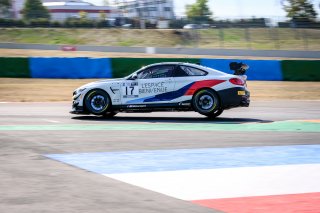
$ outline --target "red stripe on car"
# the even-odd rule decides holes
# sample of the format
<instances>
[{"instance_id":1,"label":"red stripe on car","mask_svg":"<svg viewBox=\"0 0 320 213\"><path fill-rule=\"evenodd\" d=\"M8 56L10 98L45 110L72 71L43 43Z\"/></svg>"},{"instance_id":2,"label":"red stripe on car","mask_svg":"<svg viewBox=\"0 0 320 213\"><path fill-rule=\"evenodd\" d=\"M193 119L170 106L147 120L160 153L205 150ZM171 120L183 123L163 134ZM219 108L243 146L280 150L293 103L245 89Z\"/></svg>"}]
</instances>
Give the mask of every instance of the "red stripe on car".
<instances>
[{"instance_id":1,"label":"red stripe on car","mask_svg":"<svg viewBox=\"0 0 320 213\"><path fill-rule=\"evenodd\" d=\"M210 88L219 84L225 82L225 80L202 80L204 81L199 81L194 83L186 92L184 95L193 95L198 89L205 88Z\"/></svg>"}]
</instances>

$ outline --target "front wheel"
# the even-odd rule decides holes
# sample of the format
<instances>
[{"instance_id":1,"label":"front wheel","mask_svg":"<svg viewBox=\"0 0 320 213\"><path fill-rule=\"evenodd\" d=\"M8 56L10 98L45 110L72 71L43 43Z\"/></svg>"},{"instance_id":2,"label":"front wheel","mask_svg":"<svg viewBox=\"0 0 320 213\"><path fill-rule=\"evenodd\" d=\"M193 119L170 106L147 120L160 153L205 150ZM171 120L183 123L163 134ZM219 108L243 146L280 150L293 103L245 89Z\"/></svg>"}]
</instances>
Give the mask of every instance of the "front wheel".
<instances>
[{"instance_id":1,"label":"front wheel","mask_svg":"<svg viewBox=\"0 0 320 213\"><path fill-rule=\"evenodd\" d=\"M104 118L112 118L117 114L119 114L117 112L113 111L109 111L105 113L102 115Z\"/></svg>"},{"instance_id":2,"label":"front wheel","mask_svg":"<svg viewBox=\"0 0 320 213\"><path fill-rule=\"evenodd\" d=\"M105 92L101 90L93 90L88 93L85 98L85 105L88 111L93 114L98 115L102 115L106 114L108 110L111 106L111 102L108 94Z\"/></svg>"},{"instance_id":3,"label":"front wheel","mask_svg":"<svg viewBox=\"0 0 320 213\"><path fill-rule=\"evenodd\" d=\"M208 117L213 118L217 117L222 114L223 110L223 109L220 108L220 103L218 95L213 91L208 89L203 89L195 94L192 101L193 106L195 111L199 112L199 113Z\"/></svg>"}]
</instances>

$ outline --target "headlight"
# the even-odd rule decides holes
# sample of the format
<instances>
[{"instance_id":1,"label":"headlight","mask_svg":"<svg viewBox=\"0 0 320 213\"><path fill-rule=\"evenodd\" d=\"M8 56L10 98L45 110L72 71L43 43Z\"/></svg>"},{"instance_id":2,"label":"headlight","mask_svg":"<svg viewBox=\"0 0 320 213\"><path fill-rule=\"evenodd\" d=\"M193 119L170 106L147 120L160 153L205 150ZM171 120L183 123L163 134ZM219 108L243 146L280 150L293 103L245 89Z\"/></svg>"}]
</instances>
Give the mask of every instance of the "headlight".
<instances>
[{"instance_id":1,"label":"headlight","mask_svg":"<svg viewBox=\"0 0 320 213\"><path fill-rule=\"evenodd\" d=\"M87 88L82 88L78 90L78 93L80 93L86 89Z\"/></svg>"},{"instance_id":2,"label":"headlight","mask_svg":"<svg viewBox=\"0 0 320 213\"><path fill-rule=\"evenodd\" d=\"M77 96L87 88L81 88L79 89L78 89L73 92L73 96Z\"/></svg>"},{"instance_id":3,"label":"headlight","mask_svg":"<svg viewBox=\"0 0 320 213\"><path fill-rule=\"evenodd\" d=\"M81 89L77 89L74 93L74 95L77 95L85 90L87 88L79 88Z\"/></svg>"}]
</instances>

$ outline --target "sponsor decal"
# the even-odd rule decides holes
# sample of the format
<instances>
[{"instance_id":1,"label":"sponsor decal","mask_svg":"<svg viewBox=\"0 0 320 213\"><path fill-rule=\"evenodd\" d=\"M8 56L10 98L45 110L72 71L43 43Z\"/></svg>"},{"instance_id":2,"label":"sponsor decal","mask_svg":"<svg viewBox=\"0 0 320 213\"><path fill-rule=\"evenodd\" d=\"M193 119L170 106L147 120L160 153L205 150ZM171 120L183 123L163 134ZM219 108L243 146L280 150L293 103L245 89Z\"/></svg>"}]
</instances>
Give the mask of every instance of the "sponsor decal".
<instances>
[{"instance_id":1,"label":"sponsor decal","mask_svg":"<svg viewBox=\"0 0 320 213\"><path fill-rule=\"evenodd\" d=\"M167 91L167 87L165 86L165 82L154 82L150 83L145 83L141 84L141 86L139 90L139 94L154 93L166 93Z\"/></svg>"},{"instance_id":2,"label":"sponsor decal","mask_svg":"<svg viewBox=\"0 0 320 213\"><path fill-rule=\"evenodd\" d=\"M145 105L128 105L127 108L144 108L147 106Z\"/></svg>"},{"instance_id":3,"label":"sponsor decal","mask_svg":"<svg viewBox=\"0 0 320 213\"><path fill-rule=\"evenodd\" d=\"M120 90L116 88L117 89L113 89L111 86L110 89L111 91L114 95L116 91L117 92Z\"/></svg>"},{"instance_id":4,"label":"sponsor decal","mask_svg":"<svg viewBox=\"0 0 320 213\"><path fill-rule=\"evenodd\" d=\"M188 103L179 103L180 106L190 106L192 104Z\"/></svg>"}]
</instances>

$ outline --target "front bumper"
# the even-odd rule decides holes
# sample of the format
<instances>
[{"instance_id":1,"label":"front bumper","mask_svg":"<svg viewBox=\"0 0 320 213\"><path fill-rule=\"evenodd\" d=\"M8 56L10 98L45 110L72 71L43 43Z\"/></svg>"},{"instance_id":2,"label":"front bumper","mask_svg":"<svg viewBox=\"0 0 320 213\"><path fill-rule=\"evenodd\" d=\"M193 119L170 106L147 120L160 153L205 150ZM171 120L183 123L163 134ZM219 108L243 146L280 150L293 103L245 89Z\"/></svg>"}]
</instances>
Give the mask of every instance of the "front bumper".
<instances>
[{"instance_id":1,"label":"front bumper","mask_svg":"<svg viewBox=\"0 0 320 213\"><path fill-rule=\"evenodd\" d=\"M83 106L79 106L79 102L74 100L72 104L72 110L69 112L72 114L88 114L84 109L84 107Z\"/></svg>"},{"instance_id":2,"label":"front bumper","mask_svg":"<svg viewBox=\"0 0 320 213\"><path fill-rule=\"evenodd\" d=\"M218 92L219 95L221 100L221 105L223 109L228 109L238 107L249 107L250 103L250 93L247 89L240 87L234 87L236 88L231 88L219 91Z\"/></svg>"},{"instance_id":3,"label":"front bumper","mask_svg":"<svg viewBox=\"0 0 320 213\"><path fill-rule=\"evenodd\" d=\"M77 93L77 91L74 91L73 94L72 110L69 112L72 114L89 114L85 109L83 106L79 106L79 105L82 100L82 95L81 93Z\"/></svg>"}]
</instances>

